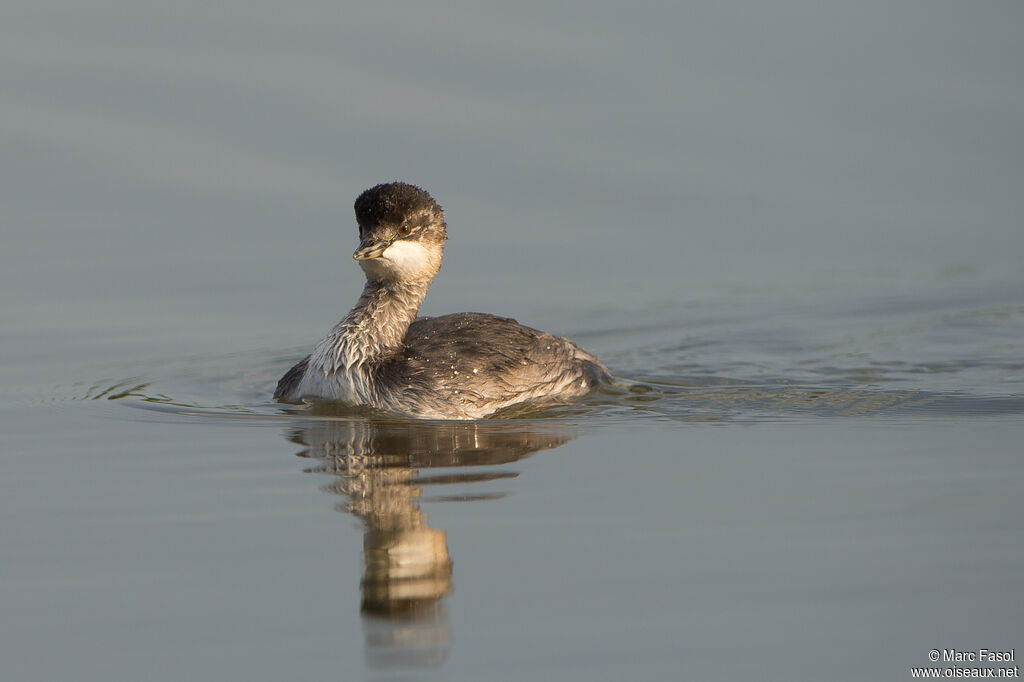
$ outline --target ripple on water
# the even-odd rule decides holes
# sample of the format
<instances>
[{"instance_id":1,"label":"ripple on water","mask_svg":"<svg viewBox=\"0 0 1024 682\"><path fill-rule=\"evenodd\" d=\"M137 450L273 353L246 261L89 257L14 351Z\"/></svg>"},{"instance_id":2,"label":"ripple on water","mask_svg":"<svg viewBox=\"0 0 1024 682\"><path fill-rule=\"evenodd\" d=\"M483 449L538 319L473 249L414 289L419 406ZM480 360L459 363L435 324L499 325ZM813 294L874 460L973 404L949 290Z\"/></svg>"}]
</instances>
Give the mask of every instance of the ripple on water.
<instances>
[{"instance_id":1,"label":"ripple on water","mask_svg":"<svg viewBox=\"0 0 1024 682\"><path fill-rule=\"evenodd\" d=\"M846 310L836 305L772 309L736 305L736 315L722 316L716 306L680 309L678 320L661 310L654 325L612 324L603 330L580 333L584 343L595 349L618 378L585 398L569 404L506 411L489 421L564 420L595 424L644 419L687 421L761 421L845 417L894 419L1024 415L1024 345L1024 307L1013 305L945 309L945 304L865 308L859 303ZM306 352L303 348L288 352L258 351L153 362L123 368L122 378L87 382L53 392L48 401L110 401L137 408L198 416L273 419L378 419L387 417L371 410L321 402L300 406L280 405L270 399L279 376Z\"/></svg>"},{"instance_id":2,"label":"ripple on water","mask_svg":"<svg viewBox=\"0 0 1024 682\"><path fill-rule=\"evenodd\" d=\"M1017 395L979 395L958 391L901 390L891 387L914 373L957 372L951 365L938 369L902 363L858 368L817 367L803 370L813 381L778 376L734 377L706 372L681 374L661 373L618 378L574 403L506 410L487 421L566 420L595 424L640 419L687 421L762 421L843 417L915 418L934 417L1024 415L1024 397ZM320 401L298 406L277 404L270 399L278 371L271 370L236 374L224 371L224 362L245 362L236 355L226 358L210 358L182 373L171 371L163 374L102 381L73 387L72 401L110 401L134 408L201 417L276 419L389 419L386 415L370 409ZM291 360L277 363L285 368Z\"/></svg>"}]
</instances>

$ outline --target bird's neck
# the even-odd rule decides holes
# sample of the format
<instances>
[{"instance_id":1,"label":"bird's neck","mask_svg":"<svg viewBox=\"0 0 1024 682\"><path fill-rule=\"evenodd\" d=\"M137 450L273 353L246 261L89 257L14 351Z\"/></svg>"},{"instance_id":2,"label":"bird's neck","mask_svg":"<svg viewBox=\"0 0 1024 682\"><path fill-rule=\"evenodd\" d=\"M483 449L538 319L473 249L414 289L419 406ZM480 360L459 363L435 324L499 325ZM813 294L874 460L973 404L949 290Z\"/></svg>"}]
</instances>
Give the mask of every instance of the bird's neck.
<instances>
[{"instance_id":1,"label":"bird's neck","mask_svg":"<svg viewBox=\"0 0 1024 682\"><path fill-rule=\"evenodd\" d=\"M367 281L359 300L344 319L334 328L318 349L323 371L327 374L346 369L353 370L373 361L383 359L401 350L409 326L416 316L429 288L430 281L391 283Z\"/></svg>"}]
</instances>

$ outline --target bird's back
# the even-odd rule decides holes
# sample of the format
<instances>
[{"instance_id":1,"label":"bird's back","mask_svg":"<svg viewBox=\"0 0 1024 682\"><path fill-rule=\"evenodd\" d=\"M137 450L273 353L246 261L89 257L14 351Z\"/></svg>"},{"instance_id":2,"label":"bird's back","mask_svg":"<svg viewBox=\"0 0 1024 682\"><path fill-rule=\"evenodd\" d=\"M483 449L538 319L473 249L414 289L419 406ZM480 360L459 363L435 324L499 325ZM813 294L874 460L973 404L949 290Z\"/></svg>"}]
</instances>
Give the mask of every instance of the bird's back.
<instances>
[{"instance_id":1,"label":"bird's back","mask_svg":"<svg viewBox=\"0 0 1024 682\"><path fill-rule=\"evenodd\" d=\"M438 410L455 408L463 410L468 417L482 416L514 404L542 399L548 400L573 397L585 393L607 376L607 371L596 358L568 340L520 324L514 319L479 313L459 313L440 317L416 319L408 328L403 351L378 369L378 376L390 384L386 392L391 400L402 403L421 403L430 412L433 404ZM403 412L402 405L394 405Z\"/></svg>"}]
</instances>

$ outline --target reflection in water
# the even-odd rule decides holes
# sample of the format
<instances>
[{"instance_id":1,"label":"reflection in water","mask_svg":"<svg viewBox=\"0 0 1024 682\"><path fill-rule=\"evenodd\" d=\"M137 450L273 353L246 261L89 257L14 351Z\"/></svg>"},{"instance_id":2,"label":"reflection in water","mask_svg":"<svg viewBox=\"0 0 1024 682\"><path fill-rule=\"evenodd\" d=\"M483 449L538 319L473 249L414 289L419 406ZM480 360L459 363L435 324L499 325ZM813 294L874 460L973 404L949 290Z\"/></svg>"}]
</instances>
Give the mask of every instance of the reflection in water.
<instances>
[{"instance_id":1,"label":"reflection in water","mask_svg":"<svg viewBox=\"0 0 1024 682\"><path fill-rule=\"evenodd\" d=\"M351 420L318 420L299 423L289 434L289 440L306 447L299 455L318 461L308 472L333 474L339 478L324 489L347 498L338 508L361 519L365 527L363 549L362 608L368 660L374 666L436 665L442 661L451 643L451 631L441 599L452 590L452 564L444 531L431 527L419 505L424 485L463 485L517 476L515 472L488 470L461 471L444 475L420 476L421 469L441 467L494 467L515 461L535 451L557 447L575 436L573 428L554 422L483 423L430 423ZM457 494L433 498L451 501L480 500L499 497L493 494Z\"/></svg>"}]
</instances>

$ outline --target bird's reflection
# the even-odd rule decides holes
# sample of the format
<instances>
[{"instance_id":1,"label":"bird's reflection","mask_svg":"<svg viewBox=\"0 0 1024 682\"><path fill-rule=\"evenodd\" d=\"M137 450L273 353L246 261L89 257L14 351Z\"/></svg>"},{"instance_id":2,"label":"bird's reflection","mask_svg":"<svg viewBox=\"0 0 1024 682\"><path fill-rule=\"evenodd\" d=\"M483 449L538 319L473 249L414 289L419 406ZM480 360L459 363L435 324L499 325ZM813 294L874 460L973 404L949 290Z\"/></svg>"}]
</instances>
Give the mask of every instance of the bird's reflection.
<instances>
[{"instance_id":1,"label":"bird's reflection","mask_svg":"<svg viewBox=\"0 0 1024 682\"><path fill-rule=\"evenodd\" d=\"M518 476L518 472L500 468L533 452L559 446L576 436L572 427L554 422L485 422L429 423L352 420L318 420L299 423L289 433L289 440L306 448L298 455L317 461L307 472L332 474L338 478L324 489L347 498L337 508L358 517L364 524L362 595L362 610L369 663L374 666L433 665L444 659L452 638L442 598L452 590L452 566L445 531L431 527L419 504L425 486L455 486L453 494L433 498L454 501L484 500L502 495L472 492L472 483ZM444 467L474 467L473 471L465 470L424 476L421 470Z\"/></svg>"}]
</instances>

